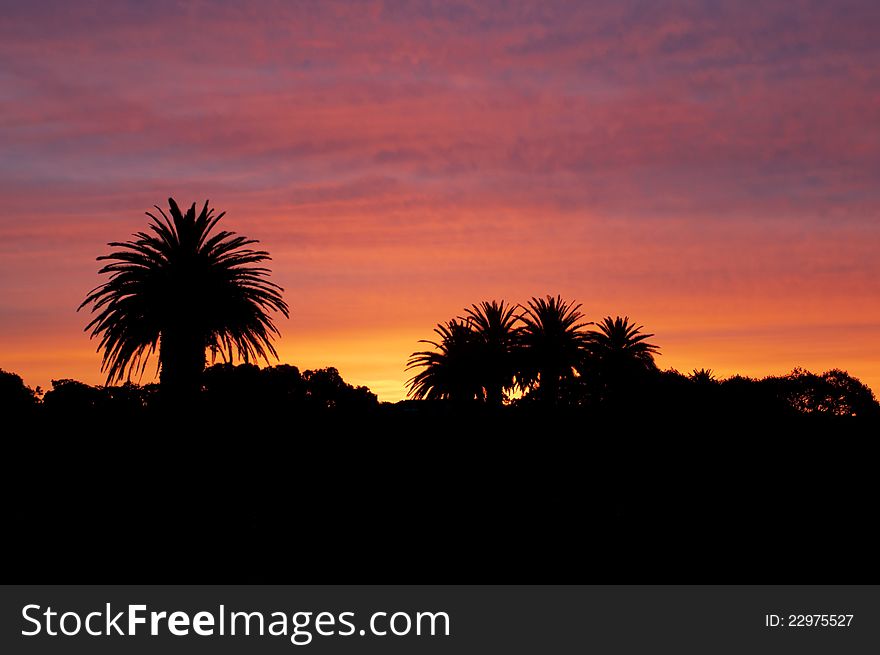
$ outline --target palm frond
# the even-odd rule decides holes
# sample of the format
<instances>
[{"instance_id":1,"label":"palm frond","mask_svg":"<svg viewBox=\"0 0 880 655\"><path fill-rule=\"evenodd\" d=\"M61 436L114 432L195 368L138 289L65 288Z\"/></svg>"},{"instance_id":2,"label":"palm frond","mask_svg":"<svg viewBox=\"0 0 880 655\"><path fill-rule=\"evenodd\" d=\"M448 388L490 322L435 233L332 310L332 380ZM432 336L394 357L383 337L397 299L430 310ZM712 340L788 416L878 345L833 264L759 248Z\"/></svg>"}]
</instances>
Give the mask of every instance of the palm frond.
<instances>
[{"instance_id":1,"label":"palm frond","mask_svg":"<svg viewBox=\"0 0 880 655\"><path fill-rule=\"evenodd\" d=\"M439 324L434 331L439 337L438 341L421 340L435 349L412 353L405 370L421 369L407 381L408 395L418 400L466 400L483 399L484 391L478 380L474 370L476 343L475 333L469 320L463 319L453 319L443 324Z\"/></svg>"},{"instance_id":2,"label":"palm frond","mask_svg":"<svg viewBox=\"0 0 880 655\"><path fill-rule=\"evenodd\" d=\"M523 324L520 340L524 352L523 363L518 375L518 385L525 390L537 388L542 396L549 402L556 402L560 382L572 376L583 357L583 350L587 342L587 336L583 329L593 323L584 320L580 303L564 301L560 295L554 297L549 295L544 298L533 297L522 310L519 318Z\"/></svg>"},{"instance_id":3,"label":"palm frond","mask_svg":"<svg viewBox=\"0 0 880 655\"><path fill-rule=\"evenodd\" d=\"M653 357L660 353L660 348L646 340L656 335L648 333L642 333L643 326L630 322L628 316L622 318L618 316L613 319L609 316L603 319L598 325L598 329L591 330L588 335L588 349L592 357L596 359L610 359L639 361L648 366L653 366L654 362Z\"/></svg>"}]
</instances>

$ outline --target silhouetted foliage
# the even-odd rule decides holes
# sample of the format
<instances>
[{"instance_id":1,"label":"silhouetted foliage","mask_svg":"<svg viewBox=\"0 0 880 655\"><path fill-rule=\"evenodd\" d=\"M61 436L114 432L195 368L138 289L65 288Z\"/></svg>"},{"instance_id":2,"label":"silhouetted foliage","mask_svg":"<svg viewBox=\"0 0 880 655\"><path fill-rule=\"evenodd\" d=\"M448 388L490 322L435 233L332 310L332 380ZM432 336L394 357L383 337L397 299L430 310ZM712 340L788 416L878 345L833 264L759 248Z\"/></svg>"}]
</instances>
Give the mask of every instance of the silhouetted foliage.
<instances>
[{"instance_id":1,"label":"silhouetted foliage","mask_svg":"<svg viewBox=\"0 0 880 655\"><path fill-rule=\"evenodd\" d=\"M108 244L120 249L97 259L109 261L98 273L111 275L109 280L89 293L80 308L90 305L96 315L85 328L100 339L99 350L103 350L102 371L107 371L107 384L142 374L152 353L159 347L160 383L166 394L179 399L196 395L206 363L206 349L231 360L234 352L245 361L277 355L271 339L279 333L270 314L274 310L288 317L288 306L281 297L282 288L266 279L270 270L257 264L270 259L268 252L247 247L258 242L225 230L212 231L225 213L215 214L207 202L197 216L195 202L184 215L172 198L168 198L170 218L156 205L161 219L148 211L150 232L138 232L131 241Z\"/></svg>"},{"instance_id":2,"label":"silhouetted foliage","mask_svg":"<svg viewBox=\"0 0 880 655\"><path fill-rule=\"evenodd\" d=\"M123 419L134 419L144 416L149 409L155 406L158 395L158 386L153 384L141 386L130 382L120 386L93 386L71 379L52 380L52 389L46 392L43 399L44 410L48 417L72 420L95 418L106 420Z\"/></svg>"},{"instance_id":3,"label":"silhouetted foliage","mask_svg":"<svg viewBox=\"0 0 880 655\"><path fill-rule=\"evenodd\" d=\"M877 403L860 382L837 370L818 376L801 371L760 380L737 376L710 383L670 370L651 374L631 412L607 413L606 402L592 403L576 375L563 380L555 406L526 400L495 408L479 402L417 401L379 404L369 390L344 383L335 368L301 372L294 366L215 365L206 369L194 420L170 421L156 407L157 385L98 387L57 379L22 430L5 433L4 445L24 445L7 460L25 471L27 483L10 490L6 525L15 562L35 563L42 574L56 579L85 569L105 575L196 576L199 583L218 571L238 582L279 581L295 544L297 556L352 575L371 565L402 573L423 564L426 552L448 576L461 570L446 557L465 540L479 549L479 571L503 576L529 558L544 558L532 575L596 576L596 562L620 575L659 575L658 571L704 572L717 564L718 544L734 544L724 570L752 576L758 565L777 575L782 565L800 573L816 559L802 545L838 555L832 575L855 556L874 561L872 525L855 532L874 507L872 466L876 460ZM782 564L747 555L767 540L791 553ZM168 544L182 544L198 554L199 567ZM325 489L343 492L344 507L327 502ZM782 511L767 498L797 498ZM57 534L76 535L59 552ZM584 521L599 538L583 540ZM369 536L353 550L352 534ZM437 530L440 514L454 529ZM855 538L841 544L839 526ZM13 376L15 394L22 392L20 380ZM643 544L664 535L647 551Z\"/></svg>"},{"instance_id":4,"label":"silhouetted foliage","mask_svg":"<svg viewBox=\"0 0 880 655\"><path fill-rule=\"evenodd\" d=\"M204 411L207 415L225 416L227 421L260 420L268 424L288 423L325 415L361 414L375 409L379 405L376 395L366 387L347 384L334 367L307 371L301 374L297 367L288 365L260 368L252 364L235 365L224 363L207 367L202 376L202 392L193 399L194 409ZM33 394L25 406L33 410L34 417L67 424L73 421L107 421L126 421L127 430L147 426L136 421L165 417L158 384L140 385L129 382L119 386L94 386L70 379L52 380L52 388L46 392L41 403ZM9 384L14 392L0 395L0 403L25 398L19 387ZM3 383L10 381L22 385L18 376L3 372L0 376L0 392L4 391Z\"/></svg>"},{"instance_id":5,"label":"silhouetted foliage","mask_svg":"<svg viewBox=\"0 0 880 655\"><path fill-rule=\"evenodd\" d=\"M56 414L79 414L88 413L102 408L104 396L100 387L96 387L71 379L51 380L52 388L45 393L43 401L46 409Z\"/></svg>"},{"instance_id":6,"label":"silhouetted foliage","mask_svg":"<svg viewBox=\"0 0 880 655\"><path fill-rule=\"evenodd\" d=\"M768 378L763 382L779 388L779 394L797 413L831 416L876 416L878 412L877 402L871 390L858 380L842 370L834 369L818 375L797 367L788 375L782 378Z\"/></svg>"},{"instance_id":7,"label":"silhouetted foliage","mask_svg":"<svg viewBox=\"0 0 880 655\"><path fill-rule=\"evenodd\" d=\"M648 386L649 404L659 414L670 417L684 416L699 417L716 423L733 417L753 419L758 426L764 421L800 417L880 417L880 407L871 390L855 378L837 369L819 375L796 368L792 373L782 376L769 376L759 379L736 375L718 381L709 370L700 370L689 376L682 375L676 371L663 371L655 377L656 382Z\"/></svg>"},{"instance_id":8,"label":"silhouetted foliage","mask_svg":"<svg viewBox=\"0 0 880 655\"><path fill-rule=\"evenodd\" d=\"M513 388L519 368L519 340L521 328L516 325L519 319L513 306L492 300L475 304L465 310L464 315L438 325L435 331L440 337L440 341L419 341L433 346L435 350L412 353L406 370L421 369L408 382L410 396L416 399L439 400L450 400L455 402L482 401L494 407L501 407L506 397L506 392Z\"/></svg>"},{"instance_id":9,"label":"silhouetted foliage","mask_svg":"<svg viewBox=\"0 0 880 655\"><path fill-rule=\"evenodd\" d=\"M204 376L205 399L210 408L236 408L241 410L258 411L267 416L273 415L299 417L305 412L348 411L358 412L375 407L378 403L376 396L367 388L346 383L335 368L308 370L301 374L297 367L288 365L260 368L251 364L233 365L226 363L212 366L206 369Z\"/></svg>"},{"instance_id":10,"label":"silhouetted foliage","mask_svg":"<svg viewBox=\"0 0 880 655\"><path fill-rule=\"evenodd\" d=\"M318 409L353 410L361 410L370 408L377 404L377 397L366 386L359 386L355 387L344 382L336 368L331 367L315 370L308 370L303 373L307 400L310 406Z\"/></svg>"},{"instance_id":11,"label":"silhouetted foliage","mask_svg":"<svg viewBox=\"0 0 880 655\"><path fill-rule=\"evenodd\" d=\"M549 296L545 298L531 298L519 319L523 322L520 341L522 349L520 356L521 360L517 378L522 388L526 389L544 404L559 405L561 386L574 376L576 368L582 360L584 347L587 341L587 336L583 329L589 324L580 311L581 305L561 300L561 296Z\"/></svg>"},{"instance_id":12,"label":"silhouetted foliage","mask_svg":"<svg viewBox=\"0 0 880 655\"><path fill-rule=\"evenodd\" d=\"M635 402L643 395L644 387L658 370L653 357L659 353L659 347L646 341L654 334L641 333L642 327L630 322L628 317L611 319L610 315L598 323L596 328L587 333L584 358L580 368L580 372L587 390L594 401L609 403L619 406Z\"/></svg>"},{"instance_id":13,"label":"silhouetted foliage","mask_svg":"<svg viewBox=\"0 0 880 655\"><path fill-rule=\"evenodd\" d=\"M653 336L627 317L606 317L590 331L578 304L563 301L561 297L532 298L518 317L504 301L484 302L465 310L465 315L437 326L438 341L423 341L436 349L412 354L406 369L418 371L409 381L409 395L418 400L488 401L496 407L516 383L525 393L511 403L523 408L535 404L560 411L562 407L589 411L599 415L634 410L667 417L703 417L752 416L756 420L803 416L877 416L879 405L870 389L853 377L837 369L818 375L797 368L787 376L769 376L760 380L739 376L719 380L711 369L694 369L691 375L659 370L654 359L661 349L649 341Z\"/></svg>"},{"instance_id":14,"label":"silhouetted foliage","mask_svg":"<svg viewBox=\"0 0 880 655\"><path fill-rule=\"evenodd\" d=\"M5 416L23 417L29 414L36 408L38 400L37 392L26 385L20 376L0 369L0 415Z\"/></svg>"},{"instance_id":15,"label":"silhouetted foliage","mask_svg":"<svg viewBox=\"0 0 880 655\"><path fill-rule=\"evenodd\" d=\"M628 317L617 316L614 320L609 316L597 324L597 328L588 332L586 346L590 364L602 368L639 372L646 371L657 371L653 356L659 353L659 347L646 341L655 335L641 333L642 327L630 322Z\"/></svg>"},{"instance_id":16,"label":"silhouetted foliage","mask_svg":"<svg viewBox=\"0 0 880 655\"><path fill-rule=\"evenodd\" d=\"M513 387L518 367L518 342L521 329L517 327L518 318L514 307L492 300L473 305L465 311L476 341L474 366L478 384L483 387L483 394L487 403L496 407L502 405L507 390Z\"/></svg>"},{"instance_id":17,"label":"silhouetted foliage","mask_svg":"<svg viewBox=\"0 0 880 655\"><path fill-rule=\"evenodd\" d=\"M694 382L700 384L716 384L718 381L711 369L700 368L702 369L694 369L689 377Z\"/></svg>"},{"instance_id":18,"label":"silhouetted foliage","mask_svg":"<svg viewBox=\"0 0 880 655\"><path fill-rule=\"evenodd\" d=\"M478 354L479 346L475 333L467 319L453 319L443 324L438 324L434 331L440 337L439 341L421 340L420 343L425 343L435 347L434 351L422 351L411 354L406 370L422 369L408 381L411 396L418 400L448 400L459 402L485 399L485 392L478 366Z\"/></svg>"}]
</instances>

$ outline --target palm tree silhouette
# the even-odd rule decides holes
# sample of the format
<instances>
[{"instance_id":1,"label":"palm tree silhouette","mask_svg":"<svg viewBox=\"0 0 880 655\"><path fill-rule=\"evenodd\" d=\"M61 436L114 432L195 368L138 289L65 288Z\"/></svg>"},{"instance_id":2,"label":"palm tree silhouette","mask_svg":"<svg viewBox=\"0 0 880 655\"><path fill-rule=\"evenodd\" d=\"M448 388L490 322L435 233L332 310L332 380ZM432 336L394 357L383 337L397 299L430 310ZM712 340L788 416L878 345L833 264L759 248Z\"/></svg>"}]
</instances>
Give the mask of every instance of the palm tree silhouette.
<instances>
[{"instance_id":1,"label":"palm tree silhouette","mask_svg":"<svg viewBox=\"0 0 880 655\"><path fill-rule=\"evenodd\" d=\"M524 324L521 333L522 361L518 376L520 385L524 388L535 389L539 399L548 404L558 404L562 381L572 377L575 369L581 361L586 338L583 328L593 323L583 321L584 316L580 311L581 305L563 301L561 296L553 297L548 295L545 299L533 297L527 304L519 318Z\"/></svg>"},{"instance_id":2,"label":"palm tree silhouette","mask_svg":"<svg viewBox=\"0 0 880 655\"><path fill-rule=\"evenodd\" d=\"M692 373L687 377L694 382L703 385L716 384L718 381L712 369L699 368L701 369L693 369Z\"/></svg>"},{"instance_id":3,"label":"palm tree silhouette","mask_svg":"<svg viewBox=\"0 0 880 655\"><path fill-rule=\"evenodd\" d=\"M612 319L609 315L597 324L597 328L590 331L587 336L587 355L581 372L586 378L597 380L600 388L600 393L607 401L612 395L617 401L622 390L643 379L644 375L658 370L654 360L654 355L659 354L659 347L646 341L654 334L641 333L643 326L633 324L628 317L617 317Z\"/></svg>"},{"instance_id":4,"label":"palm tree silhouette","mask_svg":"<svg viewBox=\"0 0 880 655\"><path fill-rule=\"evenodd\" d=\"M475 350L475 365L478 381L484 389L486 401L489 405L498 406L503 404L505 390L512 387L517 369L516 355L519 330L516 324L518 320L514 306L506 305L504 301L497 302L493 300L472 305L466 312L478 346Z\"/></svg>"},{"instance_id":5,"label":"palm tree silhouette","mask_svg":"<svg viewBox=\"0 0 880 655\"><path fill-rule=\"evenodd\" d=\"M107 384L131 378L132 373L142 374L151 355L159 348L160 384L164 396L179 401L190 399L200 388L207 350L231 360L234 352L245 361L277 355L271 340L279 334L270 313L276 311L289 318L289 307L281 297L282 288L266 279L270 269L254 265L270 259L268 252L247 247L259 242L226 230L212 232L226 212L215 215L207 201L197 216L195 202L184 215L172 197L168 199L170 218L156 205L162 220L148 211L150 232L137 232L132 241L108 243L117 250L96 259L109 261L98 273L111 275L108 281L89 292L79 309L91 304L94 317L85 328L92 338L101 337L98 351L103 350L101 371L107 371Z\"/></svg>"},{"instance_id":6,"label":"palm tree silhouette","mask_svg":"<svg viewBox=\"0 0 880 655\"><path fill-rule=\"evenodd\" d=\"M613 320L609 315L597 324L597 329L591 330L588 334L588 350L591 356L596 360L607 362L615 366L633 367L652 370L656 368L653 355L659 354L659 347L645 341L655 335L641 333L643 327L630 322L628 317L622 318L618 316Z\"/></svg>"},{"instance_id":7,"label":"palm tree silhouette","mask_svg":"<svg viewBox=\"0 0 880 655\"><path fill-rule=\"evenodd\" d=\"M416 352L410 356L406 370L421 368L407 383L409 388L408 394L417 400L435 400L444 399L459 401L483 400L485 396L476 365L476 357L479 345L469 320L457 318L437 326L434 331L440 336L440 341L420 340L419 343L425 343L433 346L436 350Z\"/></svg>"}]
</instances>

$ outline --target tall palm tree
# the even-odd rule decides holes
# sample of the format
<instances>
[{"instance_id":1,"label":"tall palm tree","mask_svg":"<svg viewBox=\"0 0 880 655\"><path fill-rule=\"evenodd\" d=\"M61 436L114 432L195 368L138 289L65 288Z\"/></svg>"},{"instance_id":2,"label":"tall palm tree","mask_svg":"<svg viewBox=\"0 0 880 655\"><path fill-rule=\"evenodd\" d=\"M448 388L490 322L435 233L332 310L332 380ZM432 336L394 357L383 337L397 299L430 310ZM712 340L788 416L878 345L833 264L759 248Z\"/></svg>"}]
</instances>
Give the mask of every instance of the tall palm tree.
<instances>
[{"instance_id":1,"label":"tall palm tree","mask_svg":"<svg viewBox=\"0 0 880 655\"><path fill-rule=\"evenodd\" d=\"M646 375L658 371L653 356L659 354L659 347L646 341L655 335L640 332L644 327L631 322L628 317L618 317L612 319L609 315L597 324L597 328L588 332L587 355L584 364L584 376L598 386L600 398L621 400L621 394L632 389L632 385L637 384L644 380Z\"/></svg>"},{"instance_id":2,"label":"tall palm tree","mask_svg":"<svg viewBox=\"0 0 880 655\"><path fill-rule=\"evenodd\" d=\"M131 241L108 243L118 250L97 258L108 262L98 273L110 275L108 281L89 292L79 309L91 304L94 316L85 329L101 339L98 350L103 350L102 371L107 371L107 384L130 378L133 373L142 374L151 355L159 349L160 387L166 397L179 401L191 398L200 388L208 349L231 359L234 351L244 361L277 355L271 340L279 334L270 312L279 312L288 318L290 309L282 298L282 288L266 279L270 269L255 265L270 259L268 252L248 247L258 242L225 230L213 231L226 212L215 215L207 202L197 216L195 202L184 215L172 197L168 199L170 217L156 205L160 218L148 211L150 232L137 232Z\"/></svg>"},{"instance_id":3,"label":"tall palm tree","mask_svg":"<svg viewBox=\"0 0 880 655\"><path fill-rule=\"evenodd\" d=\"M484 400L484 390L477 374L476 365L476 355L479 345L469 321L457 318L438 325L434 331L440 337L439 341L422 340L418 343L425 343L433 346L436 350L416 352L412 354L408 361L407 370L422 369L408 381L409 390L408 394L417 400L427 399L431 400L446 399L456 401Z\"/></svg>"},{"instance_id":4,"label":"tall palm tree","mask_svg":"<svg viewBox=\"0 0 880 655\"><path fill-rule=\"evenodd\" d=\"M583 321L584 316L580 310L581 305L561 300L561 296L553 297L549 295L545 298L532 298L523 309L520 319L523 323L520 341L523 348L523 364L518 375L520 384L525 388L535 389L539 399L548 404L559 403L561 385L564 380L573 377L574 371L581 360L583 348L586 342L586 333L582 330L591 323Z\"/></svg>"},{"instance_id":5,"label":"tall palm tree","mask_svg":"<svg viewBox=\"0 0 880 655\"><path fill-rule=\"evenodd\" d=\"M472 305L466 312L478 346L475 353L478 381L483 386L487 403L498 407L503 403L505 390L512 387L517 369L516 355L519 330L517 326L518 319L513 306L506 305L504 301L497 302L493 300Z\"/></svg>"}]
</instances>

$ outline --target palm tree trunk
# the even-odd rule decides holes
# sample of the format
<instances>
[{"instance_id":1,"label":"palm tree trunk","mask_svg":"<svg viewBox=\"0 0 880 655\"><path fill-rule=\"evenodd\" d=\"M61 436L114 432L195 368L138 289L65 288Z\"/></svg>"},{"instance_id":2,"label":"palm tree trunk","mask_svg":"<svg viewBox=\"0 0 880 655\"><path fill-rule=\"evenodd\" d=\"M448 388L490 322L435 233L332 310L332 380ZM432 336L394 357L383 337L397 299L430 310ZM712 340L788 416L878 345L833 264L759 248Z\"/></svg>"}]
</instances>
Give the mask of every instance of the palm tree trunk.
<instances>
[{"instance_id":1,"label":"palm tree trunk","mask_svg":"<svg viewBox=\"0 0 880 655\"><path fill-rule=\"evenodd\" d=\"M205 347L205 339L201 335L195 334L190 330L178 328L164 331L160 341L160 391L167 404L174 409L184 409L196 403L202 386L202 375L206 364Z\"/></svg>"},{"instance_id":2,"label":"palm tree trunk","mask_svg":"<svg viewBox=\"0 0 880 655\"><path fill-rule=\"evenodd\" d=\"M541 372L540 377L539 388L540 398L546 406L554 407L558 404L560 392L560 384L561 376L557 371L550 369Z\"/></svg>"}]
</instances>

